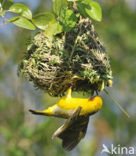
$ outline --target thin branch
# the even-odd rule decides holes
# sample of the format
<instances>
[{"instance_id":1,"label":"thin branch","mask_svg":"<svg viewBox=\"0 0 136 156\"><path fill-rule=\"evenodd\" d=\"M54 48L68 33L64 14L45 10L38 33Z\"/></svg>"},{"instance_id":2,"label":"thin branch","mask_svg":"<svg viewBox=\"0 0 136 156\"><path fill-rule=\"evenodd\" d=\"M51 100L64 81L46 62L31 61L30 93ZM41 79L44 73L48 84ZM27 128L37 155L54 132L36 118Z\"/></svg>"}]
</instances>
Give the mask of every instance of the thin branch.
<instances>
[{"instance_id":1,"label":"thin branch","mask_svg":"<svg viewBox=\"0 0 136 156\"><path fill-rule=\"evenodd\" d=\"M122 109L124 108L112 97L106 89L104 89L105 92L112 100L119 108L128 118L130 118L129 114L124 110L126 109Z\"/></svg>"}]
</instances>

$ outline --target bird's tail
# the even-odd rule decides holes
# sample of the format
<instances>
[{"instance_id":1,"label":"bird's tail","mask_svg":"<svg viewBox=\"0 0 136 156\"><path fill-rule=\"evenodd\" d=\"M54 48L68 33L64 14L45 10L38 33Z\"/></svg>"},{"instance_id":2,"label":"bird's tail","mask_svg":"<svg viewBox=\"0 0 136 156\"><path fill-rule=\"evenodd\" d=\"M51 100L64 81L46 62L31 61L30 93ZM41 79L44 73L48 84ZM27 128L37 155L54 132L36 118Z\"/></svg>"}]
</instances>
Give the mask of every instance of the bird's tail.
<instances>
[{"instance_id":1,"label":"bird's tail","mask_svg":"<svg viewBox=\"0 0 136 156\"><path fill-rule=\"evenodd\" d=\"M54 114L50 111L48 109L41 111L40 111L29 109L29 110L32 114L39 115L49 116L53 116Z\"/></svg>"}]
</instances>

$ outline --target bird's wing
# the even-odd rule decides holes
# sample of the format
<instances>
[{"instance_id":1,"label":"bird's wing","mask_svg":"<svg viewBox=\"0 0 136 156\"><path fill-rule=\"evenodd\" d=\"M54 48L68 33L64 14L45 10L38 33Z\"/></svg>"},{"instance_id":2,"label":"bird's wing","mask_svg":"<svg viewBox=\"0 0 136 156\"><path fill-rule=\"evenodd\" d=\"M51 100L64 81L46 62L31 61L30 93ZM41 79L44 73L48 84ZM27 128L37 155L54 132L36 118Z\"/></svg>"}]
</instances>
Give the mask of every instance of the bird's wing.
<instances>
[{"instance_id":1,"label":"bird's wing","mask_svg":"<svg viewBox=\"0 0 136 156\"><path fill-rule=\"evenodd\" d=\"M71 117L58 129L57 130L53 135L53 139L54 137L58 137L62 139L63 140L62 145L64 149L69 151L73 149L80 141L85 135L86 133L88 123L89 119L89 116L79 116L80 113L82 108L80 107L78 107Z\"/></svg>"}]
</instances>

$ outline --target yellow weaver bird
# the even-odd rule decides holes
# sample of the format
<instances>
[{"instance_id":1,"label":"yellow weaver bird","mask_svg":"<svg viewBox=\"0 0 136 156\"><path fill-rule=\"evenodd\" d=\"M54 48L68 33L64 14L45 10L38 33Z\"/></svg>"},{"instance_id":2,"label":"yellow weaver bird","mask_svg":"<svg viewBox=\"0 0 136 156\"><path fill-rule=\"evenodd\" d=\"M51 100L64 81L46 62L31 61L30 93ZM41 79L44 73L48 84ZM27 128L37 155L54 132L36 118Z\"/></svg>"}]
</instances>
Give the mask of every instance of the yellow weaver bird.
<instances>
[{"instance_id":1,"label":"yellow weaver bird","mask_svg":"<svg viewBox=\"0 0 136 156\"><path fill-rule=\"evenodd\" d=\"M100 110L102 106L102 101L101 97L97 96L87 99L76 98L72 98L71 95L71 88L69 88L66 94L66 96L61 98L56 104L49 108L42 111L32 110L31 109L29 110L31 113L41 115L58 117L67 119L65 123L58 129L55 132L52 137L52 138L57 137L61 138L63 140L62 145L65 150L72 150L80 141L85 135L86 133L87 127L89 120L89 116L94 114Z\"/></svg>"}]
</instances>

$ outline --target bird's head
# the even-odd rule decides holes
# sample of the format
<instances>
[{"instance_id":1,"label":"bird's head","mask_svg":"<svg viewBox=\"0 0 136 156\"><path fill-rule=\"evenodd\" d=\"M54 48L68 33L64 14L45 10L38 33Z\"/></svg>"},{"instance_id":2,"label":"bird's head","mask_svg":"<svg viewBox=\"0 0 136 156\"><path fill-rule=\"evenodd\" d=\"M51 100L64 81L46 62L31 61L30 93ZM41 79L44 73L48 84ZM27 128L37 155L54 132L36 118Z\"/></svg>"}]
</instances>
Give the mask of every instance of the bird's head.
<instances>
[{"instance_id":1,"label":"bird's head","mask_svg":"<svg viewBox=\"0 0 136 156\"><path fill-rule=\"evenodd\" d=\"M89 98L89 101L94 103L95 107L97 111L101 109L103 103L102 98L98 96L94 96L94 97Z\"/></svg>"}]
</instances>

